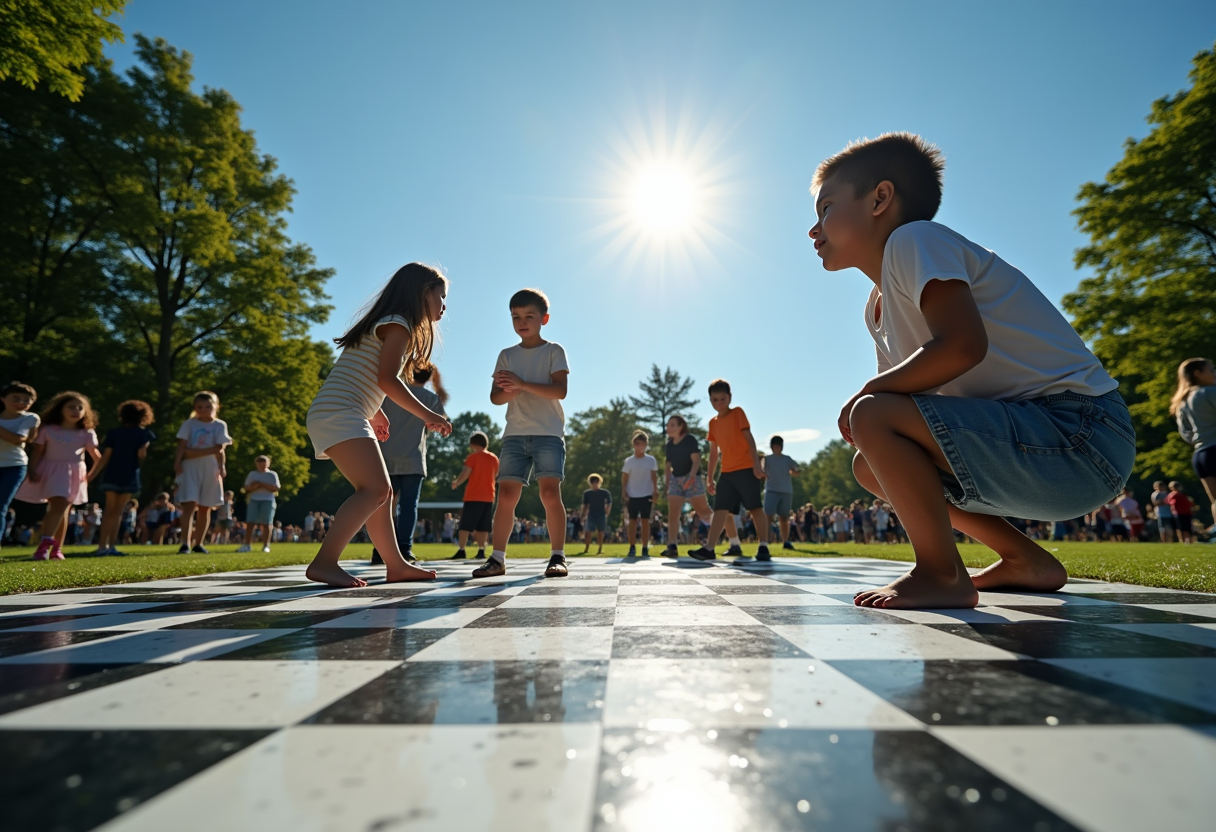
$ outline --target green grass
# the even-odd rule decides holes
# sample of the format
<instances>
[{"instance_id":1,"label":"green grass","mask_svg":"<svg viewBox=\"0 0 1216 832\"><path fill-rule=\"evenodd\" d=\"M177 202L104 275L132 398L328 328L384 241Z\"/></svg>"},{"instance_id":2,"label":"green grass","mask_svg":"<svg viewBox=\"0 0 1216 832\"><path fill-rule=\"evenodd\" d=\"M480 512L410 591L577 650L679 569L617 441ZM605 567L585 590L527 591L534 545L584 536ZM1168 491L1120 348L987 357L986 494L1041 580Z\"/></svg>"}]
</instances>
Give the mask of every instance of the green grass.
<instances>
[{"instance_id":1,"label":"green grass","mask_svg":"<svg viewBox=\"0 0 1216 832\"><path fill-rule=\"evenodd\" d=\"M32 546L0 550L0 594L91 586L178 577L253 568L308 563L318 548L316 544L277 544L271 554L235 552L236 545L212 547L211 555L177 555L174 547L132 546L124 558L94 558L85 556L91 548L68 547L66 561L31 562ZM1193 591L1216 592L1216 545L1084 543L1055 542L1046 545L1076 577L1125 582ZM825 545L799 545L796 552L775 552L803 557L868 557L913 561L910 545L829 544ZM959 547L967 566L982 566L994 560L990 551L978 544ZM454 548L443 543L417 546L415 551L424 561L448 558ZM547 557L547 544L524 544L510 547L511 557ZM370 544L348 546L345 557L353 559L370 558ZM605 556L620 557L628 550L624 543L605 546ZM575 557L582 550L580 545L570 548ZM753 546L744 547L749 554L755 551Z\"/></svg>"}]
</instances>

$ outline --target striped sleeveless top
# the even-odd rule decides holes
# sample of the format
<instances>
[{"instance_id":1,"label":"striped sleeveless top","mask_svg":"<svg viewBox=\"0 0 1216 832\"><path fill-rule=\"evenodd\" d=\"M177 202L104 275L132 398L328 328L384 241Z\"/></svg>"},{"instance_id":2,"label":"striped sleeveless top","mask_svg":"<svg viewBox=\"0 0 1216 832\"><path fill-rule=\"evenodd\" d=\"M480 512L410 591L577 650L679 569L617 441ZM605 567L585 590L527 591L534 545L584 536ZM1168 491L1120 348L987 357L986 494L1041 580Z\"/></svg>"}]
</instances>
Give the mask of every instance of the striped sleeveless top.
<instances>
[{"instance_id":1,"label":"striped sleeveless top","mask_svg":"<svg viewBox=\"0 0 1216 832\"><path fill-rule=\"evenodd\" d=\"M386 323L397 323L409 328L409 322L401 316L393 315L381 318L357 346L344 348L333 368L324 381L308 411L310 417L355 410L368 420L380 408L386 396L377 382L382 343L375 330Z\"/></svg>"}]
</instances>

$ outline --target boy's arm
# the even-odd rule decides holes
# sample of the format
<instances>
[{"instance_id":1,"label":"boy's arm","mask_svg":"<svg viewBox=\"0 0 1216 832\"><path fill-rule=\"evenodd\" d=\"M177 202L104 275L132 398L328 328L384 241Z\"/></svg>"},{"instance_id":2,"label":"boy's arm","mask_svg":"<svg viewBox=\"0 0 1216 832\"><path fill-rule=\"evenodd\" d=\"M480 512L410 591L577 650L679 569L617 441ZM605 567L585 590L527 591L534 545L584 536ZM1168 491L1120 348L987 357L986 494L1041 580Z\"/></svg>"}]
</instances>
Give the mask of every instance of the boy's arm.
<instances>
[{"instance_id":1,"label":"boy's arm","mask_svg":"<svg viewBox=\"0 0 1216 832\"><path fill-rule=\"evenodd\" d=\"M466 481L471 474L471 469L468 465L464 465L457 478L454 479L452 483L452 489L457 489Z\"/></svg>"},{"instance_id":2,"label":"boy's arm","mask_svg":"<svg viewBox=\"0 0 1216 832\"><path fill-rule=\"evenodd\" d=\"M653 493L657 498L658 492L658 475L657 464L654 469L651 470L652 485Z\"/></svg>"},{"instance_id":3,"label":"boy's arm","mask_svg":"<svg viewBox=\"0 0 1216 832\"><path fill-rule=\"evenodd\" d=\"M708 493L712 496L716 492L715 477L718 461L718 447L716 442L711 440L709 443L709 455L706 486Z\"/></svg>"},{"instance_id":4,"label":"boy's arm","mask_svg":"<svg viewBox=\"0 0 1216 832\"><path fill-rule=\"evenodd\" d=\"M12 432L0 426L0 439L14 445L20 446L25 444L29 437Z\"/></svg>"},{"instance_id":5,"label":"boy's arm","mask_svg":"<svg viewBox=\"0 0 1216 832\"><path fill-rule=\"evenodd\" d=\"M838 426L844 439L853 445L848 417L856 401L863 396L878 393L912 394L939 387L957 378L982 362L988 351L988 339L984 325L968 284L960 280L932 280L922 290L920 307L932 338L904 362L872 378L845 404L838 419Z\"/></svg>"},{"instance_id":6,"label":"boy's arm","mask_svg":"<svg viewBox=\"0 0 1216 832\"><path fill-rule=\"evenodd\" d=\"M527 392L542 398L556 400L561 400L566 397L568 385L567 381L569 371L563 370L551 373L551 383L526 382L510 371L504 370L495 374L495 383L496 387L508 393L513 393L512 398L520 392Z\"/></svg>"},{"instance_id":7,"label":"boy's arm","mask_svg":"<svg viewBox=\"0 0 1216 832\"><path fill-rule=\"evenodd\" d=\"M743 435L747 442L753 463L753 474L758 478L764 479L767 476L757 452L757 448L754 437L749 428L744 428L742 431Z\"/></svg>"}]
</instances>

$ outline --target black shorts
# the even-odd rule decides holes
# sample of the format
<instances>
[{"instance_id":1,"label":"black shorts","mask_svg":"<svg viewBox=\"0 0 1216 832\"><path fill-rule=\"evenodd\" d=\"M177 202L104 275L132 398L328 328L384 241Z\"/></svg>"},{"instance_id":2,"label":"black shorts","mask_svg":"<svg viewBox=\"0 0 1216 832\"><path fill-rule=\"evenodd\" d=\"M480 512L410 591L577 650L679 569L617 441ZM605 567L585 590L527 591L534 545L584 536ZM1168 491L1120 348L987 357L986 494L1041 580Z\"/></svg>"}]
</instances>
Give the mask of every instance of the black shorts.
<instances>
[{"instance_id":1,"label":"black shorts","mask_svg":"<svg viewBox=\"0 0 1216 832\"><path fill-rule=\"evenodd\" d=\"M756 477L751 469L741 469L722 473L717 481L714 507L715 511L725 510L733 514L737 513L741 507L751 511L762 507L762 481Z\"/></svg>"},{"instance_id":2,"label":"black shorts","mask_svg":"<svg viewBox=\"0 0 1216 832\"><path fill-rule=\"evenodd\" d=\"M1216 446L1208 446L1195 451L1192 458L1193 468L1197 476L1201 479L1212 477L1216 477Z\"/></svg>"},{"instance_id":3,"label":"black shorts","mask_svg":"<svg viewBox=\"0 0 1216 832\"><path fill-rule=\"evenodd\" d=\"M478 501L464 501L458 530L466 532L491 532L492 526L494 504L490 502Z\"/></svg>"},{"instance_id":4,"label":"black shorts","mask_svg":"<svg viewBox=\"0 0 1216 832\"><path fill-rule=\"evenodd\" d=\"M628 497L627 509L628 515L630 520L644 519L648 520L651 516L653 507L653 497L639 497L641 498Z\"/></svg>"}]
</instances>

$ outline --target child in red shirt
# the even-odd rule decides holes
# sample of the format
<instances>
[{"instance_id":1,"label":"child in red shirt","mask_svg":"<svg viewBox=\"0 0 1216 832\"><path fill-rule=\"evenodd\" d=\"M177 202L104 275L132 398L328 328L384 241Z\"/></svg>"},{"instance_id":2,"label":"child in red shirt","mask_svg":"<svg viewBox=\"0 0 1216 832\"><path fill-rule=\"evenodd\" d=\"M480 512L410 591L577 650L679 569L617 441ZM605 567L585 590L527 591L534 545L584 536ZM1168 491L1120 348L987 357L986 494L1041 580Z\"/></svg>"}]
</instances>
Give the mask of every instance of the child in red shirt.
<instances>
[{"instance_id":1,"label":"child in red shirt","mask_svg":"<svg viewBox=\"0 0 1216 832\"><path fill-rule=\"evenodd\" d=\"M1170 494L1166 497L1166 501L1174 515L1179 542L1186 543L1192 543L1192 515L1194 503L1183 491L1180 483L1172 480L1169 484Z\"/></svg>"},{"instance_id":2,"label":"child in red shirt","mask_svg":"<svg viewBox=\"0 0 1216 832\"><path fill-rule=\"evenodd\" d=\"M459 549L452 559L467 559L466 544L471 531L478 546L477 558L484 559L487 538L492 529L496 483L499 467L499 458L488 450L488 437L482 431L476 431L469 439L469 454L459 475L452 483L453 490L467 481L458 533Z\"/></svg>"}]
</instances>

